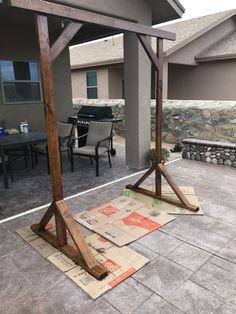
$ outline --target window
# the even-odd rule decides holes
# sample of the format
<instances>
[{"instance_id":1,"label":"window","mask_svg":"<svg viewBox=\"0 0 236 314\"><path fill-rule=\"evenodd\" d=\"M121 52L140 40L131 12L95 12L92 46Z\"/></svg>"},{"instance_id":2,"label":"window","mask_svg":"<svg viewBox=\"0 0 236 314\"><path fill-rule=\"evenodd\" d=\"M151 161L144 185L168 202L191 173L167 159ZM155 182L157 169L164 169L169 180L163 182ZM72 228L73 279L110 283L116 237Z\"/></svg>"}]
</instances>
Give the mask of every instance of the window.
<instances>
[{"instance_id":1,"label":"window","mask_svg":"<svg viewBox=\"0 0 236 314\"><path fill-rule=\"evenodd\" d=\"M86 72L86 76L87 92L87 98L90 99L96 99L98 98L97 85L97 72L95 71L89 71L91 72Z\"/></svg>"},{"instance_id":2,"label":"window","mask_svg":"<svg viewBox=\"0 0 236 314\"><path fill-rule=\"evenodd\" d=\"M3 93L4 103L8 104L15 103L38 102L42 101L41 92L41 88L39 75L39 71L37 63L33 62L23 62L2 60L0 61L1 75L1 80Z\"/></svg>"}]
</instances>

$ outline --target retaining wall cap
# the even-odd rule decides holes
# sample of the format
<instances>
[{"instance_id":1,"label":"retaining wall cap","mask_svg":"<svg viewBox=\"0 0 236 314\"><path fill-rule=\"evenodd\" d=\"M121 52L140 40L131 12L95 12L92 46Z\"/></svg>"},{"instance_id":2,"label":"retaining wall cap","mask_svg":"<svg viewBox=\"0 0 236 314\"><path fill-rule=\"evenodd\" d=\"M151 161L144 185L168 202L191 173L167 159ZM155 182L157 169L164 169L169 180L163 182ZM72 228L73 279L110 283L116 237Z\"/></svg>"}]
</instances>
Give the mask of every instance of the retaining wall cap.
<instances>
[{"instance_id":1,"label":"retaining wall cap","mask_svg":"<svg viewBox=\"0 0 236 314\"><path fill-rule=\"evenodd\" d=\"M212 146L226 148L230 148L235 149L236 147L236 143L223 142L219 142L204 140L196 139L190 138L192 139L186 139L182 140L182 143L185 144L194 144L208 146Z\"/></svg>"}]
</instances>

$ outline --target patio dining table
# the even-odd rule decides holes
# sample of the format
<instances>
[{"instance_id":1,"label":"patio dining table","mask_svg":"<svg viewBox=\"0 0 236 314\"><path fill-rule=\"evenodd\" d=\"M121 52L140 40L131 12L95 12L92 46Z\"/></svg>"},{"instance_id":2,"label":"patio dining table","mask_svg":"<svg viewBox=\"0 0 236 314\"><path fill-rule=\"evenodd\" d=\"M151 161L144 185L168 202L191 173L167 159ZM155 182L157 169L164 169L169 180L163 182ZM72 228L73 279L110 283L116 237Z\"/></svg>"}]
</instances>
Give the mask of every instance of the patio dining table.
<instances>
[{"instance_id":1,"label":"patio dining table","mask_svg":"<svg viewBox=\"0 0 236 314\"><path fill-rule=\"evenodd\" d=\"M4 188L8 190L9 184L8 185L7 167L5 155L5 151L8 149L11 149L20 145L24 146L26 145L30 145L41 142L46 140L46 133L42 132L39 132L33 131L26 134L22 134L8 135L0 136L0 155L2 163L3 180Z\"/></svg>"}]
</instances>

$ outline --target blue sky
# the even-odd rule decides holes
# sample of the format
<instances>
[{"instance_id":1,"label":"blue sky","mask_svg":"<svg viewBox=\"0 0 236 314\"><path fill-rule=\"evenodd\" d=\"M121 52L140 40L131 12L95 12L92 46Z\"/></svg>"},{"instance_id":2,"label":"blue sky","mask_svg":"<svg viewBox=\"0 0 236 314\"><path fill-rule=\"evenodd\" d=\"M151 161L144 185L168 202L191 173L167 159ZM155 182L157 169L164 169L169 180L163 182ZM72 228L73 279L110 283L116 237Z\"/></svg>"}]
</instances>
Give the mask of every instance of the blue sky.
<instances>
[{"instance_id":1,"label":"blue sky","mask_svg":"<svg viewBox=\"0 0 236 314\"><path fill-rule=\"evenodd\" d=\"M180 0L181 4L185 7L185 13L183 16L184 19L188 19L209 14L227 10L236 9L236 0Z\"/></svg>"}]
</instances>

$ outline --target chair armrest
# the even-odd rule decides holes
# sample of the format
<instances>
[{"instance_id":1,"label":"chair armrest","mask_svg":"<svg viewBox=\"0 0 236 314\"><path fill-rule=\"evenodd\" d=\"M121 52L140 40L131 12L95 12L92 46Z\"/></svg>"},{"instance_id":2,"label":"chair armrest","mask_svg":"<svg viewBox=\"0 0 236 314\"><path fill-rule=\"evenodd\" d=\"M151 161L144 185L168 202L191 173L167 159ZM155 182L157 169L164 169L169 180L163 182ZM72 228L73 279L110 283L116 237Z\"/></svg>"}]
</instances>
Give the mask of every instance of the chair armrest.
<instances>
[{"instance_id":1,"label":"chair armrest","mask_svg":"<svg viewBox=\"0 0 236 314\"><path fill-rule=\"evenodd\" d=\"M97 149L99 147L101 143L111 139L113 135L112 134L106 138L101 140L97 142L96 147Z\"/></svg>"},{"instance_id":2,"label":"chair armrest","mask_svg":"<svg viewBox=\"0 0 236 314\"><path fill-rule=\"evenodd\" d=\"M71 142L72 144L77 140L85 137L89 134L87 133L80 136L76 137L73 137L72 141Z\"/></svg>"}]
</instances>

